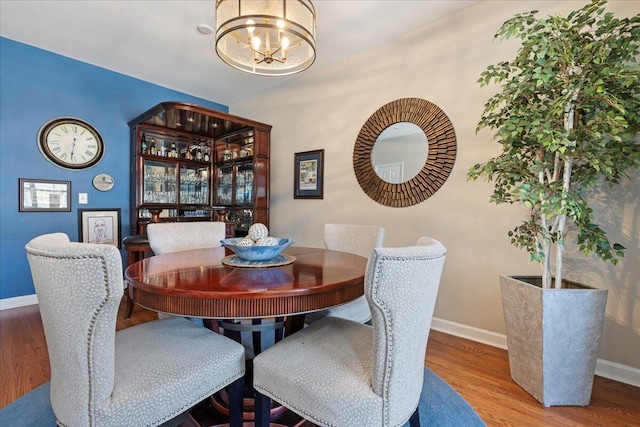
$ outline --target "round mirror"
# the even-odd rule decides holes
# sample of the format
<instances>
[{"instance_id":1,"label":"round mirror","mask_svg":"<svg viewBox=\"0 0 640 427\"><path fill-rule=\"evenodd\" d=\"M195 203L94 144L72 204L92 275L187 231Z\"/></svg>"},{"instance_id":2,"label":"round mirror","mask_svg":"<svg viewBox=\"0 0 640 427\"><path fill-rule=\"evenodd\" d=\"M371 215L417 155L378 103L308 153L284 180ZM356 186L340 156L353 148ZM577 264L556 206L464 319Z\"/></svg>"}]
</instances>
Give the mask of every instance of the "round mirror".
<instances>
[{"instance_id":1,"label":"round mirror","mask_svg":"<svg viewBox=\"0 0 640 427\"><path fill-rule=\"evenodd\" d=\"M411 122L401 122L390 125L377 138L372 151L372 160L374 170L379 177L386 182L399 184L415 177L425 165L428 153L428 143L426 135L421 128Z\"/></svg>"},{"instance_id":2,"label":"round mirror","mask_svg":"<svg viewBox=\"0 0 640 427\"><path fill-rule=\"evenodd\" d=\"M354 171L359 184L365 193L378 203L393 207L405 207L417 204L427 199L443 185L452 170L456 154L456 136L451 122L445 113L433 103L419 98L401 98L385 105L371 115L359 133L354 147L353 158ZM391 126L403 122L415 124L426 135L427 145L427 153L426 160L417 174L403 182L395 183L383 180L374 170L373 150L383 132Z\"/></svg>"}]
</instances>

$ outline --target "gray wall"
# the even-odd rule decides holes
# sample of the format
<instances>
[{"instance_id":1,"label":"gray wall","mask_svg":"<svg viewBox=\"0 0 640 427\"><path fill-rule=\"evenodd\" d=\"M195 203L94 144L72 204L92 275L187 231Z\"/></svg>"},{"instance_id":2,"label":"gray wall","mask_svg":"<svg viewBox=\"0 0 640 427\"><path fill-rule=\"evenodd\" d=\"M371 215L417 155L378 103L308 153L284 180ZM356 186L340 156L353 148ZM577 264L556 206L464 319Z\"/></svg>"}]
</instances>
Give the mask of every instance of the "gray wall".
<instances>
[{"instance_id":1,"label":"gray wall","mask_svg":"<svg viewBox=\"0 0 640 427\"><path fill-rule=\"evenodd\" d=\"M568 11L583 6L586 1L494 1L488 0L454 15L332 66L307 70L291 83L244 103L229 106L232 113L272 124L271 203L271 235L294 238L299 245L322 245L322 224L329 222L379 224L387 229L386 246L413 245L419 236L428 235L440 240L449 249L435 312L439 320L467 326L466 330L492 334L505 334L498 280L499 274L540 274L538 264L530 263L528 254L511 246L507 234L526 214L524 207L489 204L491 185L483 182L466 182L466 172L469 167L496 154L500 146L490 143L493 134L486 130L476 134L475 129L485 102L498 88L480 88L476 81L487 65L512 58L518 45L515 41L493 42L493 35L502 23L517 13L537 9L544 15ZM402 97L419 97L435 103L450 117L457 134L458 154L452 174L440 190L423 203L409 208L389 208L374 202L359 187L352 170L352 150L359 130L371 114L384 104ZM623 243L628 249L625 261L614 267L592 257L583 259L570 247L565 277L609 290L606 318L599 358L634 368L640 368L640 292L638 288L640 232L640 174L634 173L631 180L614 190L594 193L592 198L603 227L614 241ZM325 148L325 187L323 200L293 200L293 153ZM613 1L607 8L620 16L640 14L640 1Z\"/></svg>"}]
</instances>

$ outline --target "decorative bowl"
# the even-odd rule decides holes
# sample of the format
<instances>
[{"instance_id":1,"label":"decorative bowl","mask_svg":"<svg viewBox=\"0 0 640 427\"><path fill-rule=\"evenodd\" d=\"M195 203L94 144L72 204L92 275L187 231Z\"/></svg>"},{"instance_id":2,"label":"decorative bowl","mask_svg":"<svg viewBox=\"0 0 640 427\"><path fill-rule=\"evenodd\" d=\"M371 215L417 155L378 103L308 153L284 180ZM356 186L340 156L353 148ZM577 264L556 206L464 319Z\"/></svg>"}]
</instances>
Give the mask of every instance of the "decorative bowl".
<instances>
[{"instance_id":1,"label":"decorative bowl","mask_svg":"<svg viewBox=\"0 0 640 427\"><path fill-rule=\"evenodd\" d=\"M294 241L290 239L284 238L278 238L278 245L270 246L260 246L256 245L250 246L238 246L238 243L244 238L228 238L220 241L221 245L233 251L239 258L250 261L265 261L273 259L277 256L286 248L294 243Z\"/></svg>"}]
</instances>

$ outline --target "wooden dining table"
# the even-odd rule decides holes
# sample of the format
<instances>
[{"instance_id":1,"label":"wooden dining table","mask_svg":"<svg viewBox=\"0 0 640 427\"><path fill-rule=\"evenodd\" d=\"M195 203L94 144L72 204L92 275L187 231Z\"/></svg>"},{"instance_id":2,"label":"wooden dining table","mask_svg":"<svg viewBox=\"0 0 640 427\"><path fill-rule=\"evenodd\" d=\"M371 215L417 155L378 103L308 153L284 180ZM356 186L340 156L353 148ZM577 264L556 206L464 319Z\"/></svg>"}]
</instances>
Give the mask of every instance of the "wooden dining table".
<instances>
[{"instance_id":1,"label":"wooden dining table","mask_svg":"<svg viewBox=\"0 0 640 427\"><path fill-rule=\"evenodd\" d=\"M322 310L354 300L363 294L367 259L353 254L320 248L290 246L282 252L290 261L284 265L268 266L247 266L239 267L226 265L223 261L233 257L233 252L223 247L185 251L153 256L133 263L126 268L125 275L134 302L150 310L168 314L214 320L209 322L216 331L220 325L226 335L241 342L241 332L250 331L253 337L252 350L256 355L262 348L261 334L267 331L275 331L273 343L302 328L306 313ZM222 401L214 396L212 401L218 412L227 413ZM250 408L244 415L245 420L254 419ZM278 414L284 407L273 409L271 414ZM251 366L249 361L248 370L249 376Z\"/></svg>"},{"instance_id":2,"label":"wooden dining table","mask_svg":"<svg viewBox=\"0 0 640 427\"><path fill-rule=\"evenodd\" d=\"M185 251L153 256L134 263L126 268L125 277L132 289L132 296L135 303L154 311L190 317L217 319L252 319L302 315L345 303L363 295L367 259L353 254L320 248L300 247L293 245L282 252L296 259L285 265L265 267L236 267L223 264L223 258L232 256L231 252L223 247Z\"/></svg>"}]
</instances>

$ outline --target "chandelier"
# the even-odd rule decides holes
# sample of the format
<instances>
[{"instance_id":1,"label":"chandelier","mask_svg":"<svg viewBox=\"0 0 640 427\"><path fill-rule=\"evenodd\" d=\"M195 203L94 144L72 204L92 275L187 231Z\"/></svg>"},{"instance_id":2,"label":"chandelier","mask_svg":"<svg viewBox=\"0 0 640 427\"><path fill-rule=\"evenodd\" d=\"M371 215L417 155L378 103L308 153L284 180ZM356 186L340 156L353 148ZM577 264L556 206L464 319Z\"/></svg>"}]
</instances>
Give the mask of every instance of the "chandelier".
<instances>
[{"instance_id":1,"label":"chandelier","mask_svg":"<svg viewBox=\"0 0 640 427\"><path fill-rule=\"evenodd\" d=\"M278 76L294 74L303 71L312 65L315 59L315 27L316 19L315 10L310 0L216 0L216 51L219 57L230 66L246 72L259 75Z\"/></svg>"}]
</instances>

